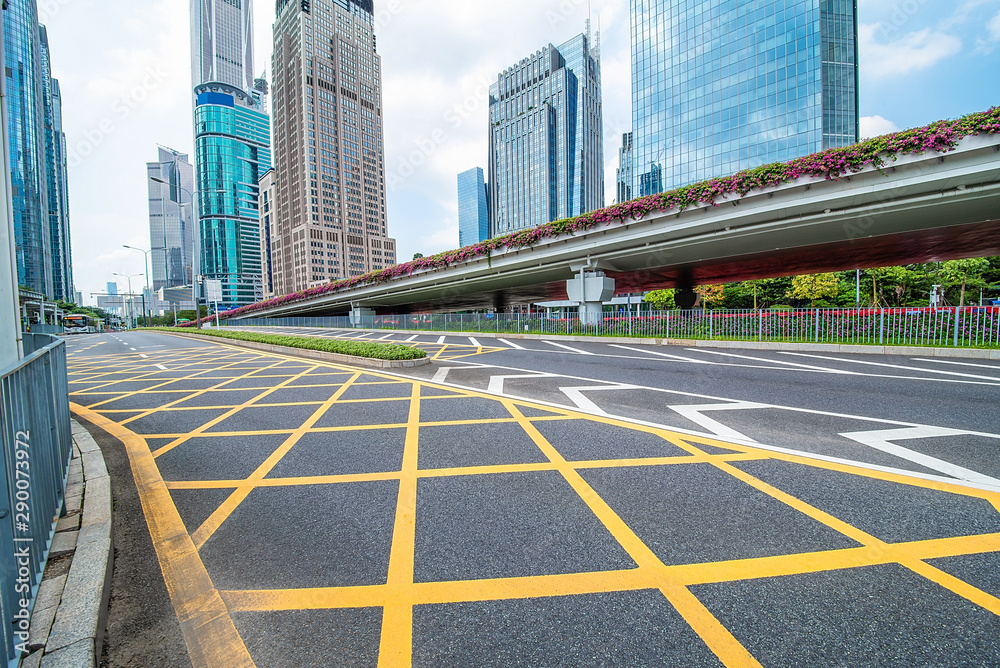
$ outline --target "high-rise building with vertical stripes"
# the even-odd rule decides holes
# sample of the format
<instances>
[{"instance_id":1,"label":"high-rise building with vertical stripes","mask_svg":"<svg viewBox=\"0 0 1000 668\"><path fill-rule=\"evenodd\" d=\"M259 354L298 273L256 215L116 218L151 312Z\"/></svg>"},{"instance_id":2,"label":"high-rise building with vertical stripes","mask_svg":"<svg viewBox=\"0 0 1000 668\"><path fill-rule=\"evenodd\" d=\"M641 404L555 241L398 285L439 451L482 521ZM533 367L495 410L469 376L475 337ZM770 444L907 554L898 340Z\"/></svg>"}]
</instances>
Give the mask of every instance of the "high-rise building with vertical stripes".
<instances>
[{"instance_id":1,"label":"high-rise building with vertical stripes","mask_svg":"<svg viewBox=\"0 0 1000 668\"><path fill-rule=\"evenodd\" d=\"M154 290L192 285L194 266L193 229L195 225L192 196L194 189L194 172L187 155L164 147L158 147L158 161L147 163L149 219L151 254L152 285Z\"/></svg>"},{"instance_id":2,"label":"high-rise building with vertical stripes","mask_svg":"<svg viewBox=\"0 0 1000 668\"><path fill-rule=\"evenodd\" d=\"M543 224L556 219L577 216L602 207L604 202L603 130L599 47L588 31L557 47L550 44L501 73L490 89L489 172L490 235L495 236Z\"/></svg>"},{"instance_id":3,"label":"high-rise building with vertical stripes","mask_svg":"<svg viewBox=\"0 0 1000 668\"><path fill-rule=\"evenodd\" d=\"M249 93L253 88L255 76L253 69L253 19L252 0L191 0L192 86L208 82L226 83Z\"/></svg>"},{"instance_id":4,"label":"high-rise building with vertical stripes","mask_svg":"<svg viewBox=\"0 0 1000 668\"><path fill-rule=\"evenodd\" d=\"M52 78L49 46L45 28L39 25L36 0L4 3L3 12L6 99L16 263L19 284L49 297L72 301L74 297L69 229L66 144L62 129L62 103L58 81Z\"/></svg>"},{"instance_id":5,"label":"high-rise building with vertical stripes","mask_svg":"<svg viewBox=\"0 0 1000 668\"><path fill-rule=\"evenodd\" d=\"M382 110L381 60L376 49L372 0L277 0L272 67L273 89L272 101L275 179L273 214L276 220L271 242L274 293L283 294L388 267L396 263L395 241L387 235Z\"/></svg>"},{"instance_id":6,"label":"high-rise building with vertical stripes","mask_svg":"<svg viewBox=\"0 0 1000 668\"><path fill-rule=\"evenodd\" d=\"M686 0L631 0L634 161L632 167L633 197L644 196L774 162L784 161L856 142L859 134L857 0L759 0L755 2L690 2Z\"/></svg>"}]
</instances>

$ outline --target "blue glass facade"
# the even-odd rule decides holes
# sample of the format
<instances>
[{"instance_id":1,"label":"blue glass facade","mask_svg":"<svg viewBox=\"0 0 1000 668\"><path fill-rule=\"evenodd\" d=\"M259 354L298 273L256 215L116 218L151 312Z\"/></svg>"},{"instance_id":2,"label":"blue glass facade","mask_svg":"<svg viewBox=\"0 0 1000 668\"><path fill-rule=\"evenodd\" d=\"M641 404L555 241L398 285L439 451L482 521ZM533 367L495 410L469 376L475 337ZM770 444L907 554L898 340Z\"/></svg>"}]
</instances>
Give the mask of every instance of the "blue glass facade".
<instances>
[{"instance_id":1,"label":"blue glass facade","mask_svg":"<svg viewBox=\"0 0 1000 668\"><path fill-rule=\"evenodd\" d=\"M787 161L828 148L853 144L859 135L856 0L734 0L727 2L689 2L685 0L631 0L634 157L633 162L633 196L644 196L774 162Z\"/></svg>"},{"instance_id":2,"label":"blue glass facade","mask_svg":"<svg viewBox=\"0 0 1000 668\"><path fill-rule=\"evenodd\" d=\"M488 203L483 169L477 167L462 173L458 174L458 200L460 247L464 247L490 239L489 230Z\"/></svg>"},{"instance_id":3,"label":"blue glass facade","mask_svg":"<svg viewBox=\"0 0 1000 668\"><path fill-rule=\"evenodd\" d=\"M501 73L490 89L489 217L491 237L536 226L556 219L580 215L603 206L603 131L599 49L587 34L581 34L557 48L551 44Z\"/></svg>"},{"instance_id":4,"label":"blue glass facade","mask_svg":"<svg viewBox=\"0 0 1000 668\"><path fill-rule=\"evenodd\" d=\"M43 94L40 37L37 8L34 0L23 0L9 5L3 12L6 89L9 132L13 209L17 267L19 284L49 296L53 295L51 236L49 232L49 216L46 143L45 138L45 104Z\"/></svg>"},{"instance_id":5,"label":"blue glass facade","mask_svg":"<svg viewBox=\"0 0 1000 668\"><path fill-rule=\"evenodd\" d=\"M43 93L47 191L48 195L48 228L51 252L52 298L73 302L77 299L73 283L68 205L68 191L66 141L62 128L62 105L59 81L51 77L50 53L46 29L42 26L40 30L41 78Z\"/></svg>"},{"instance_id":6,"label":"blue glass facade","mask_svg":"<svg viewBox=\"0 0 1000 668\"><path fill-rule=\"evenodd\" d=\"M207 278L222 280L224 306L234 308L259 301L263 296L259 207L261 178L271 169L270 122L257 93L248 94L235 87L224 84L211 83L196 87L197 103L195 114L196 158L196 184L198 195L198 222L200 273Z\"/></svg>"}]
</instances>

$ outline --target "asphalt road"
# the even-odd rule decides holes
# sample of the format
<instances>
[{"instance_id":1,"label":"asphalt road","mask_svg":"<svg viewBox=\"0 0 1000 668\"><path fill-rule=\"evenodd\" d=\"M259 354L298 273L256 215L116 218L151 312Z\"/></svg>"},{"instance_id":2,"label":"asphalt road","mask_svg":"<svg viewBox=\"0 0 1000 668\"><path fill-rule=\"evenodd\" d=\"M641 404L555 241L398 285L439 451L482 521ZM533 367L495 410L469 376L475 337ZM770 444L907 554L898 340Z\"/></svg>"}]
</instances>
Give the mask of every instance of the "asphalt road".
<instances>
[{"instance_id":1,"label":"asphalt road","mask_svg":"<svg viewBox=\"0 0 1000 668\"><path fill-rule=\"evenodd\" d=\"M76 337L69 342L73 410L124 444L159 567L148 574L166 585L193 666L1000 666L1000 418L1000 365L841 355L808 356L609 345L327 331L312 334L402 341L428 349L435 363L401 374L364 370L151 333Z\"/></svg>"}]
</instances>

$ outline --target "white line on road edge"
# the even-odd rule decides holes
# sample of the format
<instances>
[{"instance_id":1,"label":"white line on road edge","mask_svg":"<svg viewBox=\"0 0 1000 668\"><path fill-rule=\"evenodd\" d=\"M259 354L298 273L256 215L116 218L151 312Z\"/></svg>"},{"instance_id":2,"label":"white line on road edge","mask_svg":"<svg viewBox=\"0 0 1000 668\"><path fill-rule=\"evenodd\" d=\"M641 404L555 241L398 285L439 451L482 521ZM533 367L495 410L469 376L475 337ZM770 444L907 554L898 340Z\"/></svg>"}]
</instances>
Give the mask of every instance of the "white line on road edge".
<instances>
[{"instance_id":1,"label":"white line on road edge","mask_svg":"<svg viewBox=\"0 0 1000 668\"><path fill-rule=\"evenodd\" d=\"M739 410L769 408L764 404L749 402L736 402L731 403L696 405L676 405L667 407L719 437L729 440L735 440L756 443L755 440L713 419L703 415L703 412L714 411Z\"/></svg>"},{"instance_id":2,"label":"white line on road edge","mask_svg":"<svg viewBox=\"0 0 1000 668\"><path fill-rule=\"evenodd\" d=\"M562 348L568 351L578 354L591 356L595 355L594 353L581 350L568 346L561 344L556 342L544 341L546 344L557 347Z\"/></svg>"},{"instance_id":3,"label":"white line on road edge","mask_svg":"<svg viewBox=\"0 0 1000 668\"><path fill-rule=\"evenodd\" d=\"M439 344L445 344L445 341L446 337L444 336L440 336L437 342Z\"/></svg>"},{"instance_id":4,"label":"white line on road edge","mask_svg":"<svg viewBox=\"0 0 1000 668\"><path fill-rule=\"evenodd\" d=\"M505 339L498 338L497 341L498 341L514 349L519 350L527 350L526 348L510 341Z\"/></svg>"},{"instance_id":5,"label":"white line on road edge","mask_svg":"<svg viewBox=\"0 0 1000 668\"><path fill-rule=\"evenodd\" d=\"M969 432L946 428L934 427L918 427L913 428L843 433L839 435L867 446L910 461L925 467L965 481L994 486L1000 486L1000 480L916 451L891 443L890 441L965 435Z\"/></svg>"},{"instance_id":6,"label":"white line on road edge","mask_svg":"<svg viewBox=\"0 0 1000 668\"><path fill-rule=\"evenodd\" d=\"M169 370L168 368L160 364L157 364L156 367L162 370Z\"/></svg>"},{"instance_id":7,"label":"white line on road edge","mask_svg":"<svg viewBox=\"0 0 1000 668\"><path fill-rule=\"evenodd\" d=\"M699 352L707 354L750 360L761 362L767 362L795 367L828 373L847 375L864 375L857 372L853 372L845 370L840 370L824 367L794 363L780 360L773 360L766 358L760 358L752 356L720 352L701 349L686 349L692 352Z\"/></svg>"},{"instance_id":8,"label":"white line on road edge","mask_svg":"<svg viewBox=\"0 0 1000 668\"><path fill-rule=\"evenodd\" d=\"M913 361L925 362L954 365L990 369L1000 371L1000 366L959 362L949 361L934 359L912 358Z\"/></svg>"},{"instance_id":9,"label":"white line on road edge","mask_svg":"<svg viewBox=\"0 0 1000 668\"><path fill-rule=\"evenodd\" d=\"M780 354L822 359L833 361L900 369L905 370L939 374L1000 382L1000 378L995 377L970 374L917 367L872 362L868 361L830 357L803 353L783 352L778 352Z\"/></svg>"},{"instance_id":10,"label":"white line on road edge","mask_svg":"<svg viewBox=\"0 0 1000 668\"><path fill-rule=\"evenodd\" d=\"M614 344L609 344L609 347L617 348L639 353L672 359L672 360L686 362L690 363L707 365L712 363L704 360L700 360L677 355L669 354L656 351L642 349L626 346Z\"/></svg>"}]
</instances>

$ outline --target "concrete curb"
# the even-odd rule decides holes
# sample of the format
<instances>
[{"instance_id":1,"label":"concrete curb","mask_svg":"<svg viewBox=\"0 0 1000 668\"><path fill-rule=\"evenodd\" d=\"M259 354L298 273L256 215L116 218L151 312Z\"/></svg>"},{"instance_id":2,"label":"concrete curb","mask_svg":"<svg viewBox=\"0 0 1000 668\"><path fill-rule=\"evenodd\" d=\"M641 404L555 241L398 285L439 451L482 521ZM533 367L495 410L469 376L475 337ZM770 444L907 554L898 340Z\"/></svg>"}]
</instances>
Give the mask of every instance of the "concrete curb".
<instances>
[{"instance_id":1,"label":"concrete curb","mask_svg":"<svg viewBox=\"0 0 1000 668\"><path fill-rule=\"evenodd\" d=\"M58 523L49 558L72 553L72 562L67 573L49 577L49 568L41 584L32 614L29 645L35 651L22 662L22 668L93 668L99 664L107 615L113 566L112 501L110 479L101 450L89 433L74 419L72 429L74 452L67 488L65 516ZM72 498L70 492L79 489Z\"/></svg>"},{"instance_id":2,"label":"concrete curb","mask_svg":"<svg viewBox=\"0 0 1000 668\"><path fill-rule=\"evenodd\" d=\"M809 352L829 352L858 354L911 356L1000 360L1000 350L980 349L844 344L782 343L738 341L615 337L605 337L570 335L541 335L537 334L402 330L329 328L331 331L344 332L361 331L394 332L412 334L463 337L473 337L479 339L497 339L603 343L639 345L734 349Z\"/></svg>"},{"instance_id":3,"label":"concrete curb","mask_svg":"<svg viewBox=\"0 0 1000 668\"><path fill-rule=\"evenodd\" d=\"M380 360L319 351L230 339L184 332L160 332L171 335L232 345L264 352L283 354L312 359L364 367L368 368L387 369L412 368L429 364L430 357L413 360Z\"/></svg>"}]
</instances>

